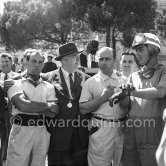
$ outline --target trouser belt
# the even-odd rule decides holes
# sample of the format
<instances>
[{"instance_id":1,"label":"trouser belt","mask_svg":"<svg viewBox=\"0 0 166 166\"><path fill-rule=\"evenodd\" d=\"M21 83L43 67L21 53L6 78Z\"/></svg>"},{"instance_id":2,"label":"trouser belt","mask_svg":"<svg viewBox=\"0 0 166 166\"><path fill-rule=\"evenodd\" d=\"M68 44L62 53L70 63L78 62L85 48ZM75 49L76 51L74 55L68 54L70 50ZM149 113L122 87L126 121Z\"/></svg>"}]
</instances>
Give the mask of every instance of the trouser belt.
<instances>
[{"instance_id":1,"label":"trouser belt","mask_svg":"<svg viewBox=\"0 0 166 166\"><path fill-rule=\"evenodd\" d=\"M22 114L18 114L14 116L13 115L11 122L13 124L24 126L41 126L45 125L45 116L41 115L32 115Z\"/></svg>"},{"instance_id":2,"label":"trouser belt","mask_svg":"<svg viewBox=\"0 0 166 166\"><path fill-rule=\"evenodd\" d=\"M127 117L125 117L117 119L106 119L101 117L95 116L93 116L94 118L100 120L108 122L120 122L128 120L127 119Z\"/></svg>"}]
</instances>

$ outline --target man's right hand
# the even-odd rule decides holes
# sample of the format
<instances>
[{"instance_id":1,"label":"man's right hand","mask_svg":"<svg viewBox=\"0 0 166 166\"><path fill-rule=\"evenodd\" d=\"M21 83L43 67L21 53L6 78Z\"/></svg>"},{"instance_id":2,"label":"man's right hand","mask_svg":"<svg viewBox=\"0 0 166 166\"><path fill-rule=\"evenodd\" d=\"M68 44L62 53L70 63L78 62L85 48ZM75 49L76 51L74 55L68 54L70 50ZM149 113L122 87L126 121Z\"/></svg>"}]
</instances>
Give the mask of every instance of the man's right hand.
<instances>
[{"instance_id":1,"label":"man's right hand","mask_svg":"<svg viewBox=\"0 0 166 166\"><path fill-rule=\"evenodd\" d=\"M108 101L110 97L114 94L114 89L117 87L113 86L108 86L106 89L105 87L101 95L104 102Z\"/></svg>"},{"instance_id":2,"label":"man's right hand","mask_svg":"<svg viewBox=\"0 0 166 166\"><path fill-rule=\"evenodd\" d=\"M8 79L4 81L4 89L7 91L10 87L14 85L14 83L13 79Z\"/></svg>"}]
</instances>

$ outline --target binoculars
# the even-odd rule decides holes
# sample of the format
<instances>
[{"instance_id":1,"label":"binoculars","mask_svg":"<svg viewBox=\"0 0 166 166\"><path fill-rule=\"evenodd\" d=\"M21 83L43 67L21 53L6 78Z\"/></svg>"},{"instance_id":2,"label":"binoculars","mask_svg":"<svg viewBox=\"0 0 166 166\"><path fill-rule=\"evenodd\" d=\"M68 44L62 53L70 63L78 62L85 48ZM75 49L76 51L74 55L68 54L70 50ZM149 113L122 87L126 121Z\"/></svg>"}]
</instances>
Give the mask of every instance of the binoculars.
<instances>
[{"instance_id":1,"label":"binoculars","mask_svg":"<svg viewBox=\"0 0 166 166\"><path fill-rule=\"evenodd\" d=\"M118 103L122 100L127 96L130 96L131 91L135 90L135 88L134 87L127 89L123 89L122 86L118 88L122 89L122 91L118 93L115 94L109 98L109 104L112 108L113 106L113 105Z\"/></svg>"}]
</instances>

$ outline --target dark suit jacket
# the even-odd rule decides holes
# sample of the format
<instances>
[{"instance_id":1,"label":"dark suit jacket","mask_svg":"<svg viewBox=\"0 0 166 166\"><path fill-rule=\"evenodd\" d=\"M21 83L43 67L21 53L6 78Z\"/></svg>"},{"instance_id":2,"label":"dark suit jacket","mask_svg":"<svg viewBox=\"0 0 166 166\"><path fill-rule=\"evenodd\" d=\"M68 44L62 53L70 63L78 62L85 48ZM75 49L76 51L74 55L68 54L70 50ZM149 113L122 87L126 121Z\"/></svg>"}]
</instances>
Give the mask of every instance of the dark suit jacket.
<instances>
[{"instance_id":1,"label":"dark suit jacket","mask_svg":"<svg viewBox=\"0 0 166 166\"><path fill-rule=\"evenodd\" d=\"M45 73L56 70L57 69L57 65L53 62L46 62L44 67L42 71L44 73Z\"/></svg>"},{"instance_id":2,"label":"dark suit jacket","mask_svg":"<svg viewBox=\"0 0 166 166\"><path fill-rule=\"evenodd\" d=\"M87 59L86 54L85 56L82 52L80 55L80 65L83 67L87 67Z\"/></svg>"},{"instance_id":3,"label":"dark suit jacket","mask_svg":"<svg viewBox=\"0 0 166 166\"><path fill-rule=\"evenodd\" d=\"M6 106L5 95L3 90L1 86L0 87L0 126L2 122L3 123L5 124L5 118Z\"/></svg>"},{"instance_id":4,"label":"dark suit jacket","mask_svg":"<svg viewBox=\"0 0 166 166\"><path fill-rule=\"evenodd\" d=\"M79 71L77 71L75 75L74 88L74 96L72 101L72 108L68 108L67 105L69 102L70 98L68 93L68 89L65 81L63 75L61 68L60 68L56 70L48 73L43 74L43 78L53 84L55 88L56 96L57 96L60 109L59 113L55 118L50 120L57 120L57 124L54 128L53 125L49 126L48 129L50 131L51 135L50 146L50 150L62 151L66 150L69 146L71 140L73 129L73 127L71 121L75 119L79 119L79 133L81 145L86 148L88 147L88 128L86 123L83 124L86 125L86 127L81 126L81 122L87 120L87 124L91 116L90 114L84 115L81 114L79 108L79 101L82 89L81 83L84 75L86 80L87 79L91 76L86 75L86 74ZM75 125L77 125L76 123L75 121ZM66 123L65 124L65 125L62 124Z\"/></svg>"}]
</instances>

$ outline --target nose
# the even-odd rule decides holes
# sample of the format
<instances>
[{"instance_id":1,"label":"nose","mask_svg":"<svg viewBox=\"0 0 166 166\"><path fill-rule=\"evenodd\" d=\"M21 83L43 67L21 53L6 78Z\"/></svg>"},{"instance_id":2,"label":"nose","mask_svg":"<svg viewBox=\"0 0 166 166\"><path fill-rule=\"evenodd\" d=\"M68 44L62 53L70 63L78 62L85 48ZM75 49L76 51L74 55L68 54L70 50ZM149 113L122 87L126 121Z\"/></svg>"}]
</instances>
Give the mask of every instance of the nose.
<instances>
[{"instance_id":1,"label":"nose","mask_svg":"<svg viewBox=\"0 0 166 166\"><path fill-rule=\"evenodd\" d=\"M127 61L125 65L128 66L131 64L128 62Z\"/></svg>"},{"instance_id":2,"label":"nose","mask_svg":"<svg viewBox=\"0 0 166 166\"><path fill-rule=\"evenodd\" d=\"M35 66L37 69L40 65L40 63L38 62L37 63L36 61Z\"/></svg>"},{"instance_id":3,"label":"nose","mask_svg":"<svg viewBox=\"0 0 166 166\"><path fill-rule=\"evenodd\" d=\"M3 61L2 64L2 66L9 64L5 61Z\"/></svg>"}]
</instances>

